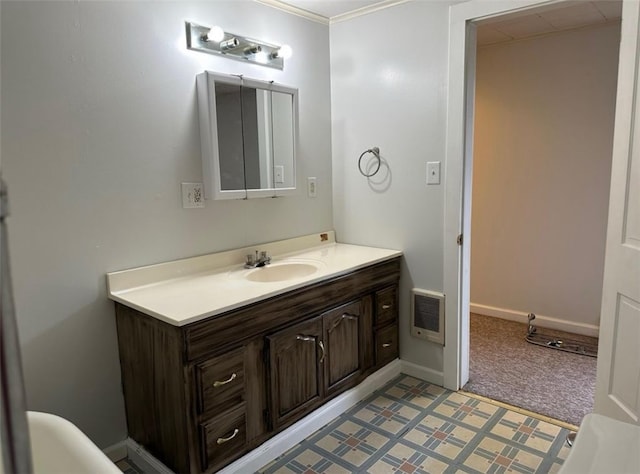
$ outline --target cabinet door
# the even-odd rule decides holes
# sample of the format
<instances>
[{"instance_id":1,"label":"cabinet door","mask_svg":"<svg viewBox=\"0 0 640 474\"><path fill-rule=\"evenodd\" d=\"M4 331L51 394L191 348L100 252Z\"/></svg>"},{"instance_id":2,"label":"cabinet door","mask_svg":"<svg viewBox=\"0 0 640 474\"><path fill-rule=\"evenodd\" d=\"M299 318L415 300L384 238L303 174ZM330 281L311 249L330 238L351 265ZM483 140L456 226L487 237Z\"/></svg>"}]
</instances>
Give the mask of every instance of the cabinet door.
<instances>
[{"instance_id":1,"label":"cabinet door","mask_svg":"<svg viewBox=\"0 0 640 474\"><path fill-rule=\"evenodd\" d=\"M298 418L301 414L314 408L319 404L324 396L324 392L321 367L325 356L325 349L322 339L322 317L318 317L287 328L267 337L269 349L271 396L271 408L274 427L278 428Z\"/></svg>"},{"instance_id":2,"label":"cabinet door","mask_svg":"<svg viewBox=\"0 0 640 474\"><path fill-rule=\"evenodd\" d=\"M357 301L340 307L323 314L324 342L326 346L325 373L325 383L328 395L343 388L351 382L356 383L356 378L361 374L361 345L360 341L362 308L361 302Z\"/></svg>"}]
</instances>

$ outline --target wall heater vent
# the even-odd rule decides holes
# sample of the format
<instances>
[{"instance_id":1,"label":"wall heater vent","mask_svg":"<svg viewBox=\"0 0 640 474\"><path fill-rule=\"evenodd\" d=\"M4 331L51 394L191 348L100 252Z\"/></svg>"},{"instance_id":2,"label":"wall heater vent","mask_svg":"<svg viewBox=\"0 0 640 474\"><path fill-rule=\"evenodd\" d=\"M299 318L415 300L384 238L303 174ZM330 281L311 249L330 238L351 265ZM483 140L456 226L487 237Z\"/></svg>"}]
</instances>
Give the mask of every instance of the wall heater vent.
<instances>
[{"instance_id":1,"label":"wall heater vent","mask_svg":"<svg viewBox=\"0 0 640 474\"><path fill-rule=\"evenodd\" d=\"M444 345L444 329L445 297L443 293L419 289L413 289L411 295L411 335L420 338Z\"/></svg>"}]
</instances>

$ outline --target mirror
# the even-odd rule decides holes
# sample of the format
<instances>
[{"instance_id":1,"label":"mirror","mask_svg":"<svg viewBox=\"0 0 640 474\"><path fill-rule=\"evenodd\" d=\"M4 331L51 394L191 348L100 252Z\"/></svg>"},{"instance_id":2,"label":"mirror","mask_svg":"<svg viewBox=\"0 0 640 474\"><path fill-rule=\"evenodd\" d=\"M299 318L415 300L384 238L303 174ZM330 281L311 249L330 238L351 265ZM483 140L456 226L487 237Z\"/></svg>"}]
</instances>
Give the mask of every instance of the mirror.
<instances>
[{"instance_id":1,"label":"mirror","mask_svg":"<svg viewBox=\"0 0 640 474\"><path fill-rule=\"evenodd\" d=\"M205 197L212 199L233 199L255 197L272 197L290 194L296 190L297 90L273 83L209 72L205 72L197 77L204 178Z\"/></svg>"}]
</instances>

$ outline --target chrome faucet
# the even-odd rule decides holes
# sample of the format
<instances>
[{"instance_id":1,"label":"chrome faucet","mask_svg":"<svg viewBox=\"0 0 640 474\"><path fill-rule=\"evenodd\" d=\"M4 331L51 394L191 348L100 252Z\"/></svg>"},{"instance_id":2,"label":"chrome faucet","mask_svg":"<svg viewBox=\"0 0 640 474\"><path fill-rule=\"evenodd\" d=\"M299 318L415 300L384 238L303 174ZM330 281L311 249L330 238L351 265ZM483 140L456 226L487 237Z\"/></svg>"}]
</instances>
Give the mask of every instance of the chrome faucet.
<instances>
[{"instance_id":1,"label":"chrome faucet","mask_svg":"<svg viewBox=\"0 0 640 474\"><path fill-rule=\"evenodd\" d=\"M250 268L263 267L271 262L271 258L266 251L261 251L255 250L255 256L252 254L246 254L246 261L244 267L246 268Z\"/></svg>"}]
</instances>

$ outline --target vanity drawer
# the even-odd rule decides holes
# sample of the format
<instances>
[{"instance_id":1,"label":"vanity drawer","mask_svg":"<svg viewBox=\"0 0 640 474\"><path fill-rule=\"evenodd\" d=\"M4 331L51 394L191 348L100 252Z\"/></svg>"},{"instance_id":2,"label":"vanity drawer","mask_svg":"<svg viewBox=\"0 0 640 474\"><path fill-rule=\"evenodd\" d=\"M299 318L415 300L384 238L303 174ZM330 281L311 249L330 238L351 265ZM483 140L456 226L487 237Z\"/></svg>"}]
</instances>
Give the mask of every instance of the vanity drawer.
<instances>
[{"instance_id":1,"label":"vanity drawer","mask_svg":"<svg viewBox=\"0 0 640 474\"><path fill-rule=\"evenodd\" d=\"M397 286L392 286L376 292L375 296L376 304L376 325L381 325L394 320L397 316Z\"/></svg>"},{"instance_id":2,"label":"vanity drawer","mask_svg":"<svg viewBox=\"0 0 640 474\"><path fill-rule=\"evenodd\" d=\"M197 405L199 414L207 413L217 409L223 410L236 403L243 401L244 397L245 378L244 363L244 347L211 359L195 366L196 378Z\"/></svg>"},{"instance_id":3,"label":"vanity drawer","mask_svg":"<svg viewBox=\"0 0 640 474\"><path fill-rule=\"evenodd\" d=\"M200 425L200 445L202 470L205 471L217 465L221 465L238 457L244 453L246 440L246 413L245 404L243 403L227 411L205 423Z\"/></svg>"},{"instance_id":4,"label":"vanity drawer","mask_svg":"<svg viewBox=\"0 0 640 474\"><path fill-rule=\"evenodd\" d=\"M394 324L381 329L380 329L375 332L376 355L376 365L383 365L393 360L398 357L398 329L396 324Z\"/></svg>"}]
</instances>

